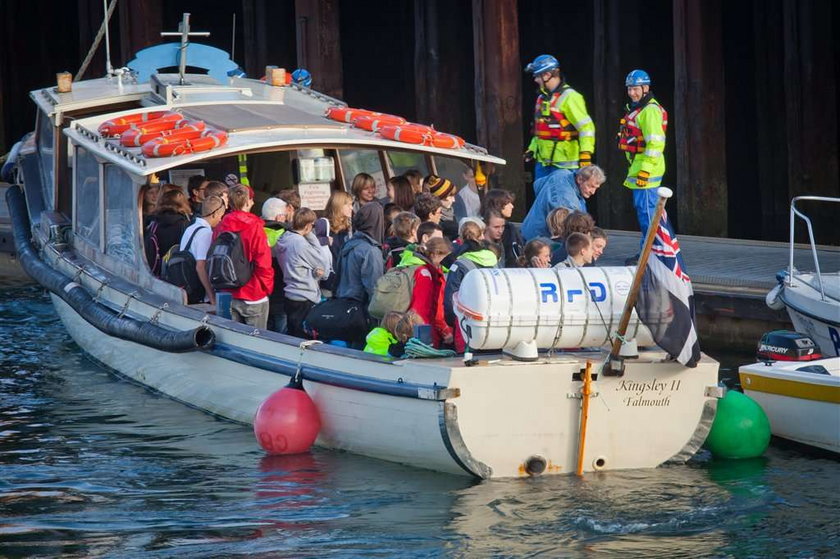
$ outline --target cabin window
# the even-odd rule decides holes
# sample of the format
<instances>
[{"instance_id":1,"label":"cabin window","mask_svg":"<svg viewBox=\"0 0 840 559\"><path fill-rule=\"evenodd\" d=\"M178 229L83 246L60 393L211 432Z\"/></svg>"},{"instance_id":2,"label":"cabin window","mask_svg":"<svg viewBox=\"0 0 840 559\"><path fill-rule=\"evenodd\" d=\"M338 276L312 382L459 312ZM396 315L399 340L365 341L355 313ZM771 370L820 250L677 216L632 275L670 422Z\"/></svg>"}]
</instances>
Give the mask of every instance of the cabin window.
<instances>
[{"instance_id":1,"label":"cabin window","mask_svg":"<svg viewBox=\"0 0 840 559\"><path fill-rule=\"evenodd\" d=\"M100 187L99 164L95 157L82 147L76 147L74 174L75 194L75 234L91 243L96 247L100 247Z\"/></svg>"},{"instance_id":2,"label":"cabin window","mask_svg":"<svg viewBox=\"0 0 840 559\"><path fill-rule=\"evenodd\" d=\"M46 114L39 112L37 138L37 142L44 196L43 196L45 204L48 210L54 210L55 189L55 130L52 124L52 119Z\"/></svg>"},{"instance_id":3,"label":"cabin window","mask_svg":"<svg viewBox=\"0 0 840 559\"><path fill-rule=\"evenodd\" d=\"M454 158L435 156L435 163L438 175L442 177L450 180L457 186L459 191L467 182L464 174L470 167L462 160Z\"/></svg>"},{"instance_id":4,"label":"cabin window","mask_svg":"<svg viewBox=\"0 0 840 559\"><path fill-rule=\"evenodd\" d=\"M339 155L343 172L344 179L344 183L348 192L351 190L353 179L358 173L366 173L372 176L376 184L376 198L384 198L387 194L385 176L379 156L379 152L375 150L359 150L351 149L349 150L340 150Z\"/></svg>"},{"instance_id":5,"label":"cabin window","mask_svg":"<svg viewBox=\"0 0 840 559\"><path fill-rule=\"evenodd\" d=\"M129 175L117 166L109 164L104 167L105 197L105 253L133 265L137 260L137 253L135 241L137 234L137 211L135 202L134 185Z\"/></svg>"},{"instance_id":6,"label":"cabin window","mask_svg":"<svg viewBox=\"0 0 840 559\"><path fill-rule=\"evenodd\" d=\"M395 176L400 175L411 169L418 170L426 178L430 173L426 158L424 154L411 152L388 151L387 154L391 168Z\"/></svg>"}]
</instances>

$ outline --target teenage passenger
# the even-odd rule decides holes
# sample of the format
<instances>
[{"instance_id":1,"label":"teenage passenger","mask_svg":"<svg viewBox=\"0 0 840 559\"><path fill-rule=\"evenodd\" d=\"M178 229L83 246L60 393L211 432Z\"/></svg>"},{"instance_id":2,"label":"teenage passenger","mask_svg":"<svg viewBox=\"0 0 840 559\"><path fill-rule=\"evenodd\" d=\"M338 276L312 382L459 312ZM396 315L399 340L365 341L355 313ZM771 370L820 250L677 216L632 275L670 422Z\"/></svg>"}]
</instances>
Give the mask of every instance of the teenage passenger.
<instances>
[{"instance_id":1,"label":"teenage passenger","mask_svg":"<svg viewBox=\"0 0 840 559\"><path fill-rule=\"evenodd\" d=\"M246 284L239 288L231 290L232 301L230 311L233 320L261 329L266 329L269 307L268 296L273 289L274 273L271 262L271 254L262 219L250 212L254 204L253 191L247 186L239 184L230 190L229 196L233 211L226 214L214 232L214 239L220 234L229 231L239 234L245 258L252 264L252 275Z\"/></svg>"},{"instance_id":2,"label":"teenage passenger","mask_svg":"<svg viewBox=\"0 0 840 559\"><path fill-rule=\"evenodd\" d=\"M319 281L329 269L329 261L313 231L313 227L317 217L314 211L308 208L301 208L295 215L291 229L284 234L277 243L275 251L283 273L284 282L285 306L288 323L288 334L301 338L307 338L303 328L303 322L310 309L321 300Z\"/></svg>"}]
</instances>

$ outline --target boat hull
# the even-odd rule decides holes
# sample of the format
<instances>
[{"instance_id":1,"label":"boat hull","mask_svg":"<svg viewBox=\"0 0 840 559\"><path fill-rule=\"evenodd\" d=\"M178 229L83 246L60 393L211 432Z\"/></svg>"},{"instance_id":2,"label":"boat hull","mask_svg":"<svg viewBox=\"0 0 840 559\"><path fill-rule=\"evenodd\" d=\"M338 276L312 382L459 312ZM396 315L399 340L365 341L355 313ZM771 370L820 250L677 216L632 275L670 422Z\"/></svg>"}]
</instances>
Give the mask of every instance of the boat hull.
<instances>
[{"instance_id":1,"label":"boat hull","mask_svg":"<svg viewBox=\"0 0 840 559\"><path fill-rule=\"evenodd\" d=\"M320 351L305 351L304 384L321 414L322 430L315 444L437 471L486 478L526 476L528 459L542 460L547 474L572 473L577 465L580 421L580 370L588 359L600 359L601 354L571 355L535 363L504 361L488 366L465 367L459 359L399 362L371 361ZM712 389L717 381L717 363L706 356L696 369L687 369L674 362L659 362L663 354L641 355L639 360L628 362L624 378L599 376L593 387L583 465L585 471L655 467L669 460L685 461L700 447L713 420L716 402ZM225 419L251 424L257 408L266 397L287 383L302 352L296 346L249 335L246 328L213 326L217 339L216 349L174 354L101 334L61 299L53 295L56 310L76 343L97 362L125 377L173 399ZM352 378L399 388L412 385L446 387L437 395L419 389L419 398L366 390L363 382L353 385ZM159 313L157 320L173 327L187 327L192 322L174 313ZM320 381L312 381L318 371L334 371L336 376ZM283 362L286 374L270 368ZM103 298L113 293L108 286L101 291Z\"/></svg>"},{"instance_id":2,"label":"boat hull","mask_svg":"<svg viewBox=\"0 0 840 559\"><path fill-rule=\"evenodd\" d=\"M837 273L821 275L825 296L820 292L815 275L805 273L795 275L789 284L783 284L780 294L781 301L785 306L796 331L808 335L814 339L824 356L840 356L840 301L836 298L840 289L840 277Z\"/></svg>"},{"instance_id":3,"label":"boat hull","mask_svg":"<svg viewBox=\"0 0 840 559\"><path fill-rule=\"evenodd\" d=\"M840 453L840 357L805 362L776 362L769 365L761 363L740 367L739 374L741 385L745 393L759 403L769 418L772 435L814 447ZM827 373L823 374L798 369L805 367L812 369L821 365Z\"/></svg>"}]
</instances>

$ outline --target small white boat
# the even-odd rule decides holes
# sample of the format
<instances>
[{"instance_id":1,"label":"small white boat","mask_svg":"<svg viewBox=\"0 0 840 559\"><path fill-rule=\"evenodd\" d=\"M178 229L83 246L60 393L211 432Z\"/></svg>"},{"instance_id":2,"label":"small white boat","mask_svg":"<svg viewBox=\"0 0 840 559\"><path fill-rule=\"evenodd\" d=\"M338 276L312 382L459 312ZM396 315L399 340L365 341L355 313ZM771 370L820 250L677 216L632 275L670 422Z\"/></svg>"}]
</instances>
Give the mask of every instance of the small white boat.
<instances>
[{"instance_id":1,"label":"small white boat","mask_svg":"<svg viewBox=\"0 0 840 559\"><path fill-rule=\"evenodd\" d=\"M840 271L826 272L821 271L811 221L796 205L797 201L816 201L834 203L840 202L840 198L812 196L801 196L792 199L790 209L790 257L788 269L780 275L780 284L769 292L766 299L768 306L776 310L786 309L796 331L806 334L815 340L824 356L840 356ZM807 226L814 267L813 271L801 271L794 268L795 226L797 218L803 219Z\"/></svg>"},{"instance_id":2,"label":"small white boat","mask_svg":"<svg viewBox=\"0 0 840 559\"><path fill-rule=\"evenodd\" d=\"M814 447L840 453L840 357L812 359L806 356L804 360L776 361L769 360L739 367L739 377L743 392L758 402L769 418L772 435ZM775 354L786 354L783 342L767 342L763 340L759 350ZM798 339L814 343L801 335Z\"/></svg>"},{"instance_id":3,"label":"small white boat","mask_svg":"<svg viewBox=\"0 0 840 559\"><path fill-rule=\"evenodd\" d=\"M597 373L608 352L541 353L533 362L520 362L497 354L474 366L456 358L396 360L324 344L306 345L302 339L236 324L202 305L186 305L184 291L153 276L144 257L140 207L142 190L153 175L170 179L198 174L219 177L240 166L240 156L248 157L249 177L259 203L279 187L295 187L312 209L321 209L332 189L347 188L356 172L369 172L380 185L409 166L455 178L475 162L505 163L482 148L468 144L406 143L324 116L328 109L347 109L345 104L301 85L243 78L211 69L208 75L140 73L137 80L127 68L103 78L74 83L70 92L47 86L30 94L37 107L36 132L19 148L15 164L23 177L22 189L11 188L9 198L17 242L26 271L50 291L57 313L80 348L96 362L163 395L225 419L250 424L259 405L300 369L305 388L319 410L322 428L315 444L429 469L486 478L574 472L580 457L585 471L655 467L667 461L685 461L697 451L712 425L718 397L718 363L705 355L693 370L668 359L663 351L648 351L626 364L623 376L595 376L584 456L578 456L582 385L581 370L590 359ZM161 157L124 144L102 132L107 122L124 117L144 121L151 113L175 112L225 133L227 142L206 151ZM603 338L615 334L617 321L610 313L608 326L595 304L602 294L583 284L575 296L592 319L565 333L570 348L592 345L593 328L603 328ZM169 53L192 53L200 45L172 44ZM554 284L550 292L558 306L569 303ZM550 339L559 340L564 324L558 322ZM615 288L626 297L627 281ZM159 67L178 65L170 58Z\"/></svg>"}]
</instances>

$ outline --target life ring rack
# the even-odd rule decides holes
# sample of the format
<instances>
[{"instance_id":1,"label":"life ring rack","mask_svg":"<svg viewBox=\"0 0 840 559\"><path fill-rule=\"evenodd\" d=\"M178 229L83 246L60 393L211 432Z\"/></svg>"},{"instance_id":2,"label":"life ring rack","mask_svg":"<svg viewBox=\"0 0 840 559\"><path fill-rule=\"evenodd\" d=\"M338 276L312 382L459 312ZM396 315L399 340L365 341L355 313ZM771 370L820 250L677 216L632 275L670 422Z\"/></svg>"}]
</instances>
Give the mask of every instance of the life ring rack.
<instances>
[{"instance_id":1,"label":"life ring rack","mask_svg":"<svg viewBox=\"0 0 840 559\"><path fill-rule=\"evenodd\" d=\"M180 113L173 111L150 111L152 112L137 113L114 118L103 122L98 128L98 133L104 137L118 137L129 129L141 126L148 132L165 130L173 128L177 122L185 118Z\"/></svg>"},{"instance_id":2,"label":"life ring rack","mask_svg":"<svg viewBox=\"0 0 840 559\"><path fill-rule=\"evenodd\" d=\"M398 124L390 125L386 125L379 127L378 132L384 138L407 143L430 146L447 149L459 149L464 147L465 141L461 137L451 134L437 131L433 127L414 123L408 123L400 125Z\"/></svg>"},{"instance_id":3,"label":"life ring rack","mask_svg":"<svg viewBox=\"0 0 840 559\"><path fill-rule=\"evenodd\" d=\"M121 144L126 147L140 147L147 142L159 137L166 136L183 139L192 139L200 137L201 133L206 129L205 122L183 119L176 122L172 122L172 127L158 130L156 126L151 128L142 125L130 128L121 134L119 139Z\"/></svg>"},{"instance_id":4,"label":"life ring rack","mask_svg":"<svg viewBox=\"0 0 840 559\"><path fill-rule=\"evenodd\" d=\"M197 153L211 150L225 145L228 140L227 132L214 129L205 129L196 137L190 138L176 131L169 135L157 137L143 144L141 150L145 157L169 157Z\"/></svg>"}]
</instances>

